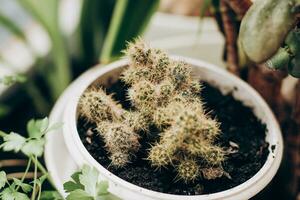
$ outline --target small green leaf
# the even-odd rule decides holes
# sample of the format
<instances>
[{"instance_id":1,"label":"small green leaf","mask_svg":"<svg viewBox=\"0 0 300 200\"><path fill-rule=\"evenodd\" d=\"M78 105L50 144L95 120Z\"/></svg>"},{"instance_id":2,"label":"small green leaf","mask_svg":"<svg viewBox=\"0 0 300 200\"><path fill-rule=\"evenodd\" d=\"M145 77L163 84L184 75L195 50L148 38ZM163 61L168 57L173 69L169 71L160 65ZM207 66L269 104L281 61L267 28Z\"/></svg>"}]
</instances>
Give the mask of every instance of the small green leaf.
<instances>
[{"instance_id":1,"label":"small green leaf","mask_svg":"<svg viewBox=\"0 0 300 200\"><path fill-rule=\"evenodd\" d=\"M49 123L48 117L43 119L35 120L33 119L28 122L27 127L27 131L29 135L30 138L39 138L43 136L48 127Z\"/></svg>"},{"instance_id":2,"label":"small green leaf","mask_svg":"<svg viewBox=\"0 0 300 200\"><path fill-rule=\"evenodd\" d=\"M79 175L83 173L80 171L76 172L75 173L71 175L71 177L75 182L76 183L80 184Z\"/></svg>"},{"instance_id":3,"label":"small green leaf","mask_svg":"<svg viewBox=\"0 0 300 200\"><path fill-rule=\"evenodd\" d=\"M108 181L102 181L98 183L97 184L97 196L106 195L110 192L108 192L108 188L109 186Z\"/></svg>"},{"instance_id":4,"label":"small green leaf","mask_svg":"<svg viewBox=\"0 0 300 200\"><path fill-rule=\"evenodd\" d=\"M15 199L13 200L30 200L28 196L26 194L18 192L14 192L14 197Z\"/></svg>"},{"instance_id":5,"label":"small green leaf","mask_svg":"<svg viewBox=\"0 0 300 200\"><path fill-rule=\"evenodd\" d=\"M14 196L14 191L12 189L8 188L4 189L1 193L1 199L4 200L14 200L15 199Z\"/></svg>"},{"instance_id":6,"label":"small green leaf","mask_svg":"<svg viewBox=\"0 0 300 200\"><path fill-rule=\"evenodd\" d=\"M2 191L1 195L1 199L4 200L29 200L28 196L25 194L18 192L13 189L9 187Z\"/></svg>"},{"instance_id":7,"label":"small green leaf","mask_svg":"<svg viewBox=\"0 0 300 200\"><path fill-rule=\"evenodd\" d=\"M24 183L21 182L21 180L14 178L13 179L13 180L16 186L20 186L22 188L23 192L27 193L31 191L32 190L32 186L28 184Z\"/></svg>"},{"instance_id":8,"label":"small green leaf","mask_svg":"<svg viewBox=\"0 0 300 200\"><path fill-rule=\"evenodd\" d=\"M56 191L43 191L41 194L40 200L63 200L62 196Z\"/></svg>"},{"instance_id":9,"label":"small green leaf","mask_svg":"<svg viewBox=\"0 0 300 200\"><path fill-rule=\"evenodd\" d=\"M44 133L47 129L49 125L49 120L47 117L41 120L37 120L37 124L39 125L40 131Z\"/></svg>"},{"instance_id":10,"label":"small green leaf","mask_svg":"<svg viewBox=\"0 0 300 200\"><path fill-rule=\"evenodd\" d=\"M25 144L22 148L22 152L26 155L28 156L35 155L38 157L42 156L44 150L45 140L46 139L42 138L40 139L36 139L30 140L27 142Z\"/></svg>"},{"instance_id":11,"label":"small green leaf","mask_svg":"<svg viewBox=\"0 0 300 200\"><path fill-rule=\"evenodd\" d=\"M33 119L31 119L27 124L27 131L29 136L33 138L36 138L39 134L40 136L40 132L36 126L35 120Z\"/></svg>"},{"instance_id":12,"label":"small green leaf","mask_svg":"<svg viewBox=\"0 0 300 200\"><path fill-rule=\"evenodd\" d=\"M17 75L19 74L15 75L11 76L12 75L2 77L1 79L0 77L0 83L5 84L3 85L9 86L16 83L22 83L26 81L26 77L22 75Z\"/></svg>"},{"instance_id":13,"label":"small green leaf","mask_svg":"<svg viewBox=\"0 0 300 200\"><path fill-rule=\"evenodd\" d=\"M71 176L73 181L69 181L63 184L64 188L64 190L68 193L69 193L75 190L80 189L84 190L84 186L80 183L79 176L82 173L80 172L76 172Z\"/></svg>"},{"instance_id":14,"label":"small green leaf","mask_svg":"<svg viewBox=\"0 0 300 200\"><path fill-rule=\"evenodd\" d=\"M3 171L1 171L0 174L0 189L2 189L5 185L7 180L6 173Z\"/></svg>"},{"instance_id":15,"label":"small green leaf","mask_svg":"<svg viewBox=\"0 0 300 200\"><path fill-rule=\"evenodd\" d=\"M66 200L93 200L95 199L83 190L79 189L78 189L74 191L69 194L66 198Z\"/></svg>"},{"instance_id":16,"label":"small green leaf","mask_svg":"<svg viewBox=\"0 0 300 200\"><path fill-rule=\"evenodd\" d=\"M84 165L82 169L82 174L80 175L79 176L80 183L84 185L84 188L87 193L91 196L96 196L96 185L98 181L98 177L99 175L96 169L94 168L92 168L86 165Z\"/></svg>"},{"instance_id":17,"label":"small green leaf","mask_svg":"<svg viewBox=\"0 0 300 200\"><path fill-rule=\"evenodd\" d=\"M20 151L21 147L22 148L26 141L26 139L20 135L16 133L12 132L3 138L4 139L4 143L0 146L2 146L4 151L12 151L12 150L16 152Z\"/></svg>"}]
</instances>

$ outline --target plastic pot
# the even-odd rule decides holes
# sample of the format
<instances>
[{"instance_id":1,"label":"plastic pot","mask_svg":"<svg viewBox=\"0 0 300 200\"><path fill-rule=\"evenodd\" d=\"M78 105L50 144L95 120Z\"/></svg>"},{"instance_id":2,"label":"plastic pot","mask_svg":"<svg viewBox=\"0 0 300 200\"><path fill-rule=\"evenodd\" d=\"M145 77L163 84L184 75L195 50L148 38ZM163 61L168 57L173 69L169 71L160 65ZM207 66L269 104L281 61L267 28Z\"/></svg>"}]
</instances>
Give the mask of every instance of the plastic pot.
<instances>
[{"instance_id":1,"label":"plastic pot","mask_svg":"<svg viewBox=\"0 0 300 200\"><path fill-rule=\"evenodd\" d=\"M72 157L79 166L86 164L94 167L100 172L101 178L109 181L109 191L120 198L126 200L218 200L245 200L254 196L264 188L272 179L276 173L282 160L283 148L283 142L281 132L278 124L272 112L266 103L256 91L245 82L226 71L218 67L203 61L195 60L181 57L173 56L173 59L177 59L184 60L192 66L193 70L193 76L205 81L218 88L224 93L232 92L234 97L242 102L246 105L252 107L255 114L267 127L266 140L269 144L270 152L266 161L262 168L251 178L245 182L233 188L220 192L211 194L188 196L167 194L149 190L130 183L118 177L110 172L95 160L86 149L80 139L77 129L77 119L78 115L77 108L80 97L89 85L95 82L100 83L106 86L117 80L121 72L128 63L127 59L115 62L106 66L98 66L88 71L78 78L73 84L76 84L76 89L70 97L64 111L64 122L63 133L67 147ZM271 151L271 146L275 147Z\"/></svg>"}]
</instances>

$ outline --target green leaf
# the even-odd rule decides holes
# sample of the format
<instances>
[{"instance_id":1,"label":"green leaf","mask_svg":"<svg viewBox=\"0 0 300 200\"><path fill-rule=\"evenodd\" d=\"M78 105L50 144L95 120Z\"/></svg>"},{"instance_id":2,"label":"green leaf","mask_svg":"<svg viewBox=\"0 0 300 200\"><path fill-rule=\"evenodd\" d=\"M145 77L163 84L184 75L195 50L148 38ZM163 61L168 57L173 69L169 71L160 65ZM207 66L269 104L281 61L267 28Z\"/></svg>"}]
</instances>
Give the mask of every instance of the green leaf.
<instances>
[{"instance_id":1,"label":"green leaf","mask_svg":"<svg viewBox=\"0 0 300 200\"><path fill-rule=\"evenodd\" d=\"M69 194L66 198L66 200L93 200L95 199L83 190L79 189L78 189L74 191Z\"/></svg>"},{"instance_id":2,"label":"green leaf","mask_svg":"<svg viewBox=\"0 0 300 200\"><path fill-rule=\"evenodd\" d=\"M7 180L6 173L4 171L0 171L0 189L2 189L5 185Z\"/></svg>"},{"instance_id":3,"label":"green leaf","mask_svg":"<svg viewBox=\"0 0 300 200\"><path fill-rule=\"evenodd\" d=\"M8 188L6 188L6 189L2 191L1 195L1 199L4 200L29 200L28 196L25 194L18 192L17 193L14 189Z\"/></svg>"},{"instance_id":4,"label":"green leaf","mask_svg":"<svg viewBox=\"0 0 300 200\"><path fill-rule=\"evenodd\" d=\"M32 186L28 184L24 183L21 182L21 180L14 178L13 179L13 180L16 186L20 186L23 191L23 192L27 193L31 191L32 190Z\"/></svg>"},{"instance_id":5,"label":"green leaf","mask_svg":"<svg viewBox=\"0 0 300 200\"><path fill-rule=\"evenodd\" d=\"M102 181L98 183L97 184L97 188L96 186L97 190L97 196L106 195L110 192L108 192L108 188L109 186L108 181Z\"/></svg>"},{"instance_id":6,"label":"green leaf","mask_svg":"<svg viewBox=\"0 0 300 200\"><path fill-rule=\"evenodd\" d=\"M80 183L79 176L79 175L83 173L80 172L76 172L71 176L73 181L69 181L63 184L64 188L64 190L68 193L69 193L75 190L80 189L84 190L84 186Z\"/></svg>"},{"instance_id":7,"label":"green leaf","mask_svg":"<svg viewBox=\"0 0 300 200\"><path fill-rule=\"evenodd\" d=\"M13 195L14 191L12 189L8 188L4 189L1 193L1 199L4 200L14 200L14 193Z\"/></svg>"},{"instance_id":8,"label":"green leaf","mask_svg":"<svg viewBox=\"0 0 300 200\"><path fill-rule=\"evenodd\" d=\"M40 200L63 200L63 197L56 191L43 191L41 194Z\"/></svg>"},{"instance_id":9,"label":"green leaf","mask_svg":"<svg viewBox=\"0 0 300 200\"><path fill-rule=\"evenodd\" d=\"M93 196L93 197L96 196L96 187L98 180L99 174L95 168L92 168L86 165L84 165L82 169L82 174L79 175L79 177L80 183L84 185L84 189L88 195Z\"/></svg>"},{"instance_id":10,"label":"green leaf","mask_svg":"<svg viewBox=\"0 0 300 200\"><path fill-rule=\"evenodd\" d=\"M78 28L80 40L81 45L79 49L83 61L85 66L90 66L97 62L100 53L102 48L105 36L106 35L113 11L114 6L117 0L89 0L82 2L82 6L79 26Z\"/></svg>"},{"instance_id":11,"label":"green leaf","mask_svg":"<svg viewBox=\"0 0 300 200\"><path fill-rule=\"evenodd\" d=\"M27 142L25 144L22 148L22 152L26 155L29 156L36 155L38 157L42 156L44 150L45 140L46 139L42 138L40 139L36 139L30 140Z\"/></svg>"},{"instance_id":12,"label":"green leaf","mask_svg":"<svg viewBox=\"0 0 300 200\"><path fill-rule=\"evenodd\" d=\"M10 151L19 152L21 148L22 148L26 141L26 139L20 135L16 133L12 132L11 133L7 135L3 138L4 142L1 146L2 146L4 151Z\"/></svg>"},{"instance_id":13,"label":"green leaf","mask_svg":"<svg viewBox=\"0 0 300 200\"><path fill-rule=\"evenodd\" d=\"M143 33L151 17L156 10L158 6L159 2L158 0L145 0L141 1L127 0L117 0L113 11L113 15L109 27L108 32L105 38L103 47L101 53L100 59L100 63L107 63L120 56L122 51L126 46L126 42L132 40Z\"/></svg>"},{"instance_id":14,"label":"green leaf","mask_svg":"<svg viewBox=\"0 0 300 200\"><path fill-rule=\"evenodd\" d=\"M1 78L0 79L0 83L5 84L3 85L9 86L16 83L22 83L26 81L26 77L22 75L20 75L16 74L18 75L12 75L4 76Z\"/></svg>"},{"instance_id":15,"label":"green leaf","mask_svg":"<svg viewBox=\"0 0 300 200\"><path fill-rule=\"evenodd\" d=\"M17 37L23 40L26 40L26 38L25 34L21 28L12 20L8 17L4 15L1 12L0 14L0 25L4 27L13 34Z\"/></svg>"},{"instance_id":16,"label":"green leaf","mask_svg":"<svg viewBox=\"0 0 300 200\"><path fill-rule=\"evenodd\" d=\"M43 136L48 127L49 123L49 121L47 117L46 118L38 120L33 120L35 119L30 120L27 124L27 131L31 139L32 138L39 138Z\"/></svg>"},{"instance_id":17,"label":"green leaf","mask_svg":"<svg viewBox=\"0 0 300 200\"><path fill-rule=\"evenodd\" d=\"M81 171L77 172L76 172L71 176L73 181L69 181L64 184L64 188L67 193L70 193L67 199L73 200L76 199L80 199L76 196L79 196L83 198L89 199L91 198L95 200L109 200L118 199L108 193L108 183L109 182L105 181L98 182L99 173L98 172L95 168L90 167L86 165L84 165Z\"/></svg>"},{"instance_id":18,"label":"green leaf","mask_svg":"<svg viewBox=\"0 0 300 200\"><path fill-rule=\"evenodd\" d=\"M53 66L54 68L46 74L48 79L53 99L56 99L69 83L71 79L71 75L69 59L67 50L64 38L60 30L59 26L58 13L60 0L19 0L18 2L43 26L48 33L52 43L52 55L54 64Z\"/></svg>"},{"instance_id":19,"label":"green leaf","mask_svg":"<svg viewBox=\"0 0 300 200\"><path fill-rule=\"evenodd\" d=\"M14 196L15 200L31 200L29 198L26 194L18 192L14 192Z\"/></svg>"}]
</instances>

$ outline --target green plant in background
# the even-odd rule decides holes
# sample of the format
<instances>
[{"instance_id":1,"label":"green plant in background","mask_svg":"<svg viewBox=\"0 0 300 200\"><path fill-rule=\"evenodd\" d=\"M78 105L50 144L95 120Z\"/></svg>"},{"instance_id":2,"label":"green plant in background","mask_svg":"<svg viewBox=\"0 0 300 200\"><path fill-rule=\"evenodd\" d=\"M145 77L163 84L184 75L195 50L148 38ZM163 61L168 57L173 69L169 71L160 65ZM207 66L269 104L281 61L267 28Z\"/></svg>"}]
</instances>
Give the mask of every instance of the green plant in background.
<instances>
[{"instance_id":1,"label":"green plant in background","mask_svg":"<svg viewBox=\"0 0 300 200\"><path fill-rule=\"evenodd\" d=\"M130 162L130 158L137 152L140 146L139 140L142 131L149 133L148 128L151 124L156 126L161 130L160 139L157 143L153 145L149 151L148 159L154 167L164 167L171 165L175 167L178 173L178 178L188 182L192 181L201 176L207 179L214 179L228 174L222 169L222 163L225 159L225 150L215 144L217 138L220 134L219 123L205 114L201 100L197 97L201 88L199 80L193 80L191 76L191 68L184 62L172 60L165 53L158 49L152 49L139 39L134 42L129 44L125 54L130 58L131 62L126 70L122 73L121 78L129 87L127 95L134 108L131 112L124 109L100 88L90 88L83 95L80 100L79 111L87 120L96 124L98 132L104 140L106 148L110 154L111 164L116 167L123 167Z\"/></svg>"},{"instance_id":2,"label":"green plant in background","mask_svg":"<svg viewBox=\"0 0 300 200\"><path fill-rule=\"evenodd\" d=\"M137 1L133 0L88 0L82 1L81 14L77 30L72 37L68 38L61 32L59 25L59 11L60 1L56 0L47 0L43 1L35 0L18 0L17 2L32 16L34 20L44 28L50 39L52 48L50 54L43 58L38 57L36 64L37 68L31 76L26 78L15 71L16 75L0 77L1 84L10 85L18 83L30 97L35 106L37 116L47 114L53 103L60 94L70 82L74 78L81 72L99 62L106 63L118 58L128 41L142 33L158 5L158 0ZM28 122L28 129L29 137L25 137L19 134L13 132L9 134L2 132L0 134L4 141L1 145L3 151L12 151L23 154L29 159L22 179L12 179L9 173L6 177L5 172L0 172L1 199L9 200L16 199L63 199L56 191L42 191L42 185L45 179L54 187L51 179L47 174L45 167L41 164L38 158L42 155L45 141L44 135L51 130L47 127L48 119L40 120ZM72 176L73 180L76 184L67 183L65 188L68 195L67 199L111 199L110 195L107 195L107 183L97 183L93 186L87 183L89 180L95 182L95 177L87 177L95 170L84 168L81 173L79 180L77 175ZM15 36L23 41L32 51L25 33L12 19L1 13L0 14L0 26L3 27ZM0 117L7 115L13 111L15 104L0 104ZM25 183L25 177L32 165L34 166L34 179L32 183ZM95 187L97 194L91 192L89 187ZM73 43L72 47L76 47L75 50L69 47L67 43ZM137 118L130 113L132 122ZM38 171L42 173L42 177L38 177ZM114 128L123 131L123 128L116 127ZM0 60L5 61L0 54Z\"/></svg>"},{"instance_id":3,"label":"green plant in background","mask_svg":"<svg viewBox=\"0 0 300 200\"><path fill-rule=\"evenodd\" d=\"M60 127L60 123L49 126L48 118L43 118L45 119L30 120L27 125L28 138L26 138L17 133L13 132L8 134L0 131L0 136L3 140L0 147L4 152L12 151L16 153L23 153L28 159L26 168L22 176L22 178L18 179L8 174L4 171L0 171L0 195L1 199L6 200L63 200L64 198L56 191L48 191L43 189L43 183L47 180L55 189L55 186L46 169L38 159L43 154L45 141L44 135ZM74 173L71 177L73 179L63 184L67 195L66 200L92 200L96 199L111 200L115 200L119 199L113 196L107 191L108 187L108 181L99 181L99 174L96 169L84 165L81 170ZM33 164L34 176L32 182L25 181L28 174ZM40 171L42 175L38 175Z\"/></svg>"},{"instance_id":4,"label":"green plant in background","mask_svg":"<svg viewBox=\"0 0 300 200\"><path fill-rule=\"evenodd\" d=\"M17 133L13 132L8 134L0 131L0 135L4 141L0 146L0 148L5 152L12 151L16 153L21 153L25 155L28 159L27 166L23 175L21 179L17 179L13 177L6 176L5 172L1 170L0 183L0 187L5 189L3 189L0 194L2 199L4 200L17 199L30 199L28 196L31 194L31 200L40 199L42 192L42 185L46 179L53 185L53 183L51 179L48 175L47 171L37 158L43 155L45 140L45 134L59 127L61 124L54 124L49 126L48 118L38 120L30 120L27 125L27 129L28 137L26 138ZM30 184L24 182L32 163L34 164L34 181ZM38 169L42 174L42 176L38 177Z\"/></svg>"},{"instance_id":5,"label":"green plant in background","mask_svg":"<svg viewBox=\"0 0 300 200\"><path fill-rule=\"evenodd\" d=\"M20 74L16 74L18 75L5 76L1 78L0 79L0 84L2 84L8 86L12 85L16 83L22 83L26 82L27 78L26 80L26 76Z\"/></svg>"},{"instance_id":6,"label":"green plant in background","mask_svg":"<svg viewBox=\"0 0 300 200\"><path fill-rule=\"evenodd\" d=\"M64 184L64 188L67 194L66 200L95 200L99 199L104 200L118 200L120 199L112 195L108 192L108 188L109 186L107 181L99 181L99 172L94 168L92 168L86 165L84 165L81 170L80 170L76 172L71 176L72 180L65 183Z\"/></svg>"},{"instance_id":7,"label":"green plant in background","mask_svg":"<svg viewBox=\"0 0 300 200\"><path fill-rule=\"evenodd\" d=\"M76 33L74 33L74 37L67 38L61 31L59 25L59 11L60 1L56 0L47 0L43 1L35 0L18 0L17 2L37 21L47 32L51 41L52 48L46 65L41 62L47 58L38 58L37 66L42 69L36 71L43 77L42 82L46 83L46 90L40 86L45 84L37 84L32 78L25 86L28 93L32 98L37 109L40 114L46 114L53 103L74 77L83 71L97 63L107 63L121 56L121 50L125 48L126 42L141 34L148 23L150 18L158 6L159 0L147 0L143 1L127 0L92 0L82 1L80 18ZM23 30L11 19L0 13L0 25L8 30L13 34L27 43L27 39ZM75 50L67 46L68 43L72 43L72 47L76 47Z\"/></svg>"},{"instance_id":8,"label":"green plant in background","mask_svg":"<svg viewBox=\"0 0 300 200\"><path fill-rule=\"evenodd\" d=\"M269 67L273 69L282 69L287 68L289 73L293 76L300 78L300 67L299 63L300 53L299 49L300 41L299 29L295 27L298 21L299 8L300 4L300 0L288 0L284 1L278 0L266 0L261 2L256 1L246 14L241 24L240 35L241 47L251 61L258 63L266 62Z\"/></svg>"}]
</instances>

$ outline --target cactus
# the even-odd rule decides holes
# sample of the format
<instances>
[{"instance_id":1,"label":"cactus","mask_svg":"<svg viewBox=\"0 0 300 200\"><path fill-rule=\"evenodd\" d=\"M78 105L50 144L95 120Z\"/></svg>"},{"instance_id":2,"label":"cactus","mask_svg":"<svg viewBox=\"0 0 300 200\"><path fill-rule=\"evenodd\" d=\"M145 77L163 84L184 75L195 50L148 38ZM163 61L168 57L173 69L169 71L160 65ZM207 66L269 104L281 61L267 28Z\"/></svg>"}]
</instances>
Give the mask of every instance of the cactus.
<instances>
[{"instance_id":1,"label":"cactus","mask_svg":"<svg viewBox=\"0 0 300 200\"><path fill-rule=\"evenodd\" d=\"M217 178L221 176L225 173L222 167L222 163L225 159L225 152L221 147L216 144L216 139L220 134L219 123L205 114L202 101L198 96L201 90L201 85L199 81L192 78L192 71L189 65L184 62L170 59L167 54L158 49L152 49L141 40L137 39L134 43L129 43L125 53L130 59L130 65L121 73L121 80L125 82L128 86L127 97L130 101L132 105L132 110L125 110L101 89L97 89L87 90L81 98L79 107L81 115L85 116L88 120L96 123L99 134L103 139L111 160L113 166L118 167L123 167L129 162L131 158L138 150L140 146L139 139L142 133L149 133L149 126L154 125L160 129L160 136L159 140L152 144L147 157L152 166L157 168L162 167L173 166L178 173L177 177L185 182L193 181L200 177L207 179Z\"/></svg>"},{"instance_id":2,"label":"cactus","mask_svg":"<svg viewBox=\"0 0 300 200\"><path fill-rule=\"evenodd\" d=\"M113 100L111 95L106 95L106 94L104 90L100 88L91 88L84 92L84 93L80 99L79 104L79 111L80 115L85 116L88 121L95 122L101 122L107 120L117 120L121 118L124 112L120 104L119 104Z\"/></svg>"},{"instance_id":3,"label":"cactus","mask_svg":"<svg viewBox=\"0 0 300 200\"><path fill-rule=\"evenodd\" d=\"M193 181L197 179L197 178L200 174L200 168L196 161L191 159L189 159L185 158L181 160L179 165L175 167L178 173L178 178L183 180L186 182Z\"/></svg>"},{"instance_id":4,"label":"cactus","mask_svg":"<svg viewBox=\"0 0 300 200\"><path fill-rule=\"evenodd\" d=\"M103 122L98 124L97 129L98 131L104 139L106 149L107 149L110 154L110 157L113 165L117 167L122 167L126 165L129 161L129 157L133 154L138 150L140 145L138 139L139 141L139 135L134 132L131 127L124 123L116 122Z\"/></svg>"}]
</instances>

